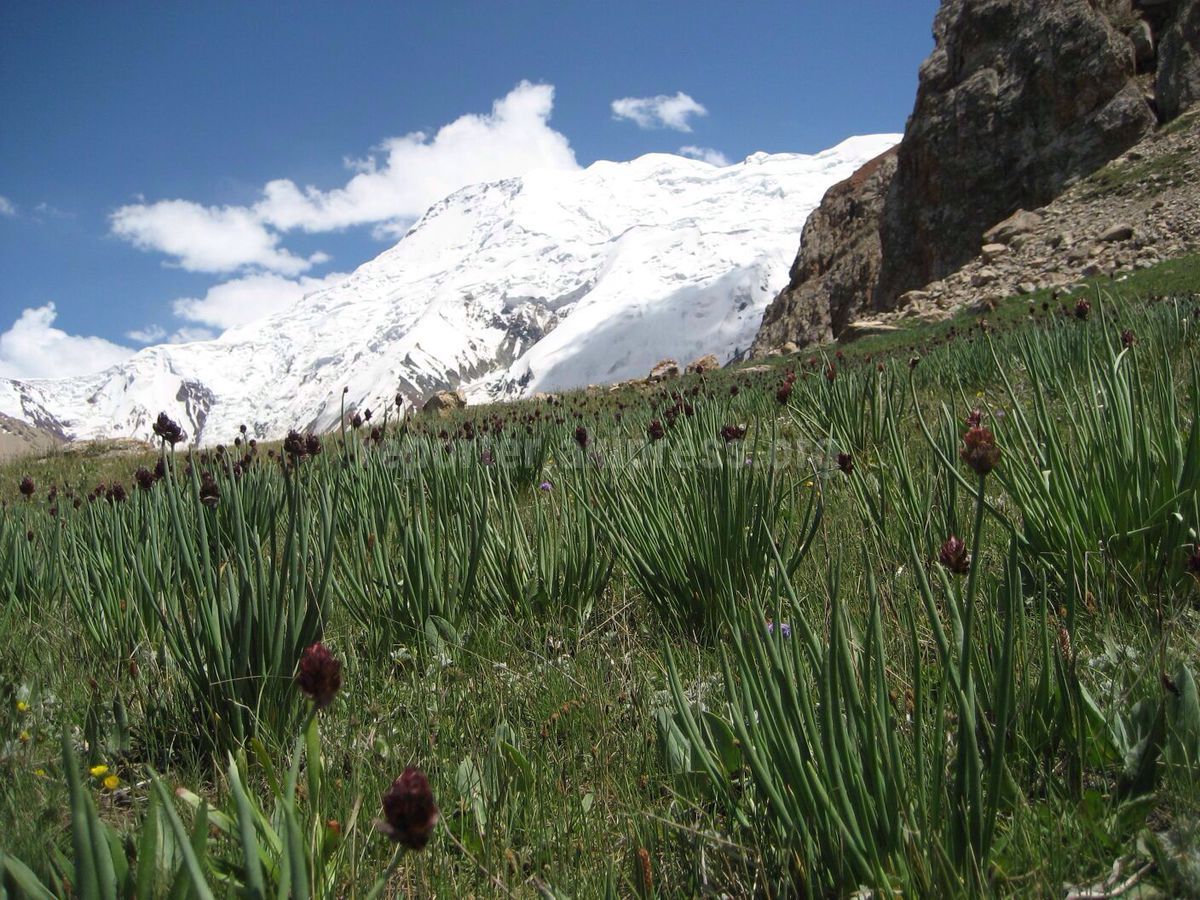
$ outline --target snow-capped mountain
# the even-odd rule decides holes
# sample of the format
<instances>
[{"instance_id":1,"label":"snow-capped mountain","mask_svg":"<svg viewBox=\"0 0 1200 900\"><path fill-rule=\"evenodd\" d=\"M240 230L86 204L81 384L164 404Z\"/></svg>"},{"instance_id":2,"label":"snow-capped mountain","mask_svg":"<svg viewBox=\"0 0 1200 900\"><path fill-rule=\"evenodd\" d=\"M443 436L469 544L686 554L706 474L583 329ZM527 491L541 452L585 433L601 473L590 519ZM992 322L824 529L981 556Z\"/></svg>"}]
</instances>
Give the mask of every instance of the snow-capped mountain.
<instances>
[{"instance_id":1,"label":"snow-capped mountain","mask_svg":"<svg viewBox=\"0 0 1200 900\"><path fill-rule=\"evenodd\" d=\"M323 430L338 423L344 394L346 409L383 408L400 392L414 404L442 387L461 387L474 403L643 376L662 357L686 361L711 352L724 361L749 347L768 301L785 285L804 221L828 188L898 141L900 135L857 136L816 155L758 153L725 168L673 155L652 154L627 162L599 162L579 171L546 171L462 189L433 206L397 244L334 285L306 296L283 312L228 331L211 341L149 347L102 373L64 379L0 380L0 412L73 438L148 437L155 416L165 410L200 444L229 440L243 423L259 438L276 438L293 427Z\"/></svg>"}]
</instances>

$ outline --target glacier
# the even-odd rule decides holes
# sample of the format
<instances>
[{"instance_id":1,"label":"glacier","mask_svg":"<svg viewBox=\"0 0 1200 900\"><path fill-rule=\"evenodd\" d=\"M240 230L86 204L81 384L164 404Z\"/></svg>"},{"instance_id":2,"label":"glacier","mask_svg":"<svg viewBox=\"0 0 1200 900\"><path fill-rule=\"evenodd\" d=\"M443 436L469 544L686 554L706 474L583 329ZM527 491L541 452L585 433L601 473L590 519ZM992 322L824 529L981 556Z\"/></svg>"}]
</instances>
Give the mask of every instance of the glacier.
<instances>
[{"instance_id":1,"label":"glacier","mask_svg":"<svg viewBox=\"0 0 1200 900\"><path fill-rule=\"evenodd\" d=\"M757 153L727 167L669 154L649 154L627 162L600 161L578 171L547 170L461 189L431 207L400 241L335 284L307 295L282 312L228 330L213 340L148 347L102 373L59 379L0 380L0 412L70 440L151 437L151 425L161 410L185 426L191 443L202 445L231 440L242 423L258 439L277 439L292 428L322 431L338 425L343 410L384 409L399 395L412 406L440 388L461 388L473 404L641 377L664 356L684 362L712 352L724 363L749 349L769 300L786 284L805 220L828 188L901 140L897 133L854 137L818 154Z\"/></svg>"}]
</instances>

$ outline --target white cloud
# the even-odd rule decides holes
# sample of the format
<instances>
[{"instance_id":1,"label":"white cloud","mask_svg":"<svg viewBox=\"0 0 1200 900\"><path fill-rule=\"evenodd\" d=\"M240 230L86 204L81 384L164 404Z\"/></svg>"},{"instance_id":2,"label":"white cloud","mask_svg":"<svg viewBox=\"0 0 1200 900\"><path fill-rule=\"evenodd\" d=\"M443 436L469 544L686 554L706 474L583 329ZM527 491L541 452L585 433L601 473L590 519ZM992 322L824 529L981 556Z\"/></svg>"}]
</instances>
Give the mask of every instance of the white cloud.
<instances>
[{"instance_id":1,"label":"white cloud","mask_svg":"<svg viewBox=\"0 0 1200 900\"><path fill-rule=\"evenodd\" d=\"M186 200L167 200L149 204L134 204L119 208L110 217L113 232L143 250L154 250L176 257L180 266L189 271L224 273L248 266L254 266L288 275L296 275L329 258L320 253L306 260L278 246L280 236L267 228L253 211L244 207L205 207Z\"/></svg>"},{"instance_id":2,"label":"white cloud","mask_svg":"<svg viewBox=\"0 0 1200 900\"><path fill-rule=\"evenodd\" d=\"M166 331L160 326L156 324L152 324L140 329L134 329L126 332L125 336L129 339L138 343L145 344L151 344L161 342L166 335Z\"/></svg>"},{"instance_id":3,"label":"white cloud","mask_svg":"<svg viewBox=\"0 0 1200 900\"><path fill-rule=\"evenodd\" d=\"M16 206L6 197L0 194L0 216L11 217L15 217L17 213Z\"/></svg>"},{"instance_id":4,"label":"white cloud","mask_svg":"<svg viewBox=\"0 0 1200 900\"><path fill-rule=\"evenodd\" d=\"M730 164L728 158L721 152L713 148L701 147L692 145L688 145L679 148L679 153L684 156L703 161L719 167L724 167Z\"/></svg>"},{"instance_id":5,"label":"white cloud","mask_svg":"<svg viewBox=\"0 0 1200 900\"><path fill-rule=\"evenodd\" d=\"M284 231L297 230L316 233L371 223L378 238L398 237L434 202L467 185L519 175L536 168L578 168L568 138L550 127L554 86L523 81L482 115L467 114L438 129L432 137L421 131L387 139L366 159L344 161L354 175L342 186L327 191L279 178L264 185L260 200L252 206L207 207L181 199L126 205L110 216L113 233L140 248L168 254L187 270L220 273L260 270L293 277L330 260L321 251L303 259L280 245Z\"/></svg>"},{"instance_id":6,"label":"white cloud","mask_svg":"<svg viewBox=\"0 0 1200 900\"><path fill-rule=\"evenodd\" d=\"M347 277L344 273L332 273L322 278L304 277L294 281L274 274L258 273L211 286L203 298L181 298L174 301L173 308L176 315L183 319L222 330L253 321L286 309L306 294L332 285ZM189 333L188 340L196 340L211 336L211 332L199 337L194 329L180 329L184 333Z\"/></svg>"},{"instance_id":7,"label":"white cloud","mask_svg":"<svg viewBox=\"0 0 1200 900\"><path fill-rule=\"evenodd\" d=\"M327 231L362 224L385 223L380 232L390 235L403 230L433 203L464 186L518 175L536 168L574 169L578 163L566 137L548 126L554 99L554 86L523 81L504 97L494 102L490 115L465 115L440 128L432 138L421 131L387 139L367 159L347 161L347 166L356 173L344 186L326 192L310 186L302 189L288 179L271 180L263 189L263 198L254 208L263 221L281 230Z\"/></svg>"},{"instance_id":8,"label":"white cloud","mask_svg":"<svg viewBox=\"0 0 1200 900\"><path fill-rule=\"evenodd\" d=\"M613 100L611 106L614 118L631 120L643 129L666 128L684 132L692 132L689 117L707 115L707 109L691 97L683 92L678 92L674 95L658 95L653 97L635 98L630 97Z\"/></svg>"},{"instance_id":9,"label":"white cloud","mask_svg":"<svg viewBox=\"0 0 1200 900\"><path fill-rule=\"evenodd\" d=\"M123 361L132 354L132 350L102 338L71 335L53 326L57 313L53 302L37 308L26 308L8 330L0 334L0 377L19 378L65 377L96 372Z\"/></svg>"}]
</instances>

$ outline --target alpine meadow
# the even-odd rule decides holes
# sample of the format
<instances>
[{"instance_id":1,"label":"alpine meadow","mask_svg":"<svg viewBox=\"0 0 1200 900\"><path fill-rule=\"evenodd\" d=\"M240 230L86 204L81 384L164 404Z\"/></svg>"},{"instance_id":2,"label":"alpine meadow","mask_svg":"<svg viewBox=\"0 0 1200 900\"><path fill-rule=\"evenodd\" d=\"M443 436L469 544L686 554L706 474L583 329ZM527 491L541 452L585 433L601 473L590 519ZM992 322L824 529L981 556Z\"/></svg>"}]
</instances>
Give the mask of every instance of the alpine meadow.
<instances>
[{"instance_id":1,"label":"alpine meadow","mask_svg":"<svg viewBox=\"0 0 1200 900\"><path fill-rule=\"evenodd\" d=\"M263 4L79 7L13 3L0 14L0 100L14 124L0 133L0 300L13 325L0 332L0 898L171 898L1045 898L1101 900L1200 896L1200 0L864 0L849 4L415 4L388 9L298 1L283 17ZM804 104L777 94L786 80L807 85ZM389 115L408 129L369 146Z\"/></svg>"}]
</instances>

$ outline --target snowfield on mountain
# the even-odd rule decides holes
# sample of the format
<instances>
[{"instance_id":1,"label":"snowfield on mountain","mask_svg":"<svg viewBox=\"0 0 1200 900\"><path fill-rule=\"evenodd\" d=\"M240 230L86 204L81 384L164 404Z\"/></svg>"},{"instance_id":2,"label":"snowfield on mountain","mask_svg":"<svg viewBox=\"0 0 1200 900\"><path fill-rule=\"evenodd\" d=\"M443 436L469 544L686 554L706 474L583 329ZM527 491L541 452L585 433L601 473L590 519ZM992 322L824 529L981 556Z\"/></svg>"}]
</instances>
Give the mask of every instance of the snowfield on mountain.
<instances>
[{"instance_id":1,"label":"snowfield on mountain","mask_svg":"<svg viewBox=\"0 0 1200 900\"><path fill-rule=\"evenodd\" d=\"M313 292L280 313L231 329L212 341L149 347L98 374L62 379L0 380L0 412L70 439L151 436L151 424L162 410L185 426L191 443L229 441L242 423L258 438L279 438L290 428L324 430L336 425L343 410L382 409L400 393L410 405L445 387L460 388L474 403L641 377L664 356L686 361L713 352L723 363L748 350L767 304L785 284L805 220L827 189L900 140L899 134L854 137L818 155L758 153L726 167L668 154L650 154L628 162L597 162L579 171L546 171L462 189L434 205L398 243L332 286Z\"/></svg>"}]
</instances>

